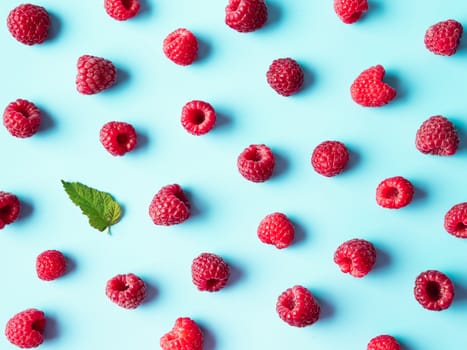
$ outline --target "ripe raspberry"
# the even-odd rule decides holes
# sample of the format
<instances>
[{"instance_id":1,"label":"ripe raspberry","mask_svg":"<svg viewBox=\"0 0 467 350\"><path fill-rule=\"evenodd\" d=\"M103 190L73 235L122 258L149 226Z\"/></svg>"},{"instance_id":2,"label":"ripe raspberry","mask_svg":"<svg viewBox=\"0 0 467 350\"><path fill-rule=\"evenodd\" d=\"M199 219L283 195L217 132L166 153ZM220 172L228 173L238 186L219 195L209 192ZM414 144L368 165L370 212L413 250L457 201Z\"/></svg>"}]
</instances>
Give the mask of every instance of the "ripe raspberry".
<instances>
[{"instance_id":1,"label":"ripe raspberry","mask_svg":"<svg viewBox=\"0 0 467 350\"><path fill-rule=\"evenodd\" d=\"M190 133L194 135L200 135L204 134L208 132L213 128L216 121L216 113L213 107L209 103L202 101L197 100L193 100L185 104L183 108L182 107L181 122L182 126Z\"/></svg>"},{"instance_id":2,"label":"ripe raspberry","mask_svg":"<svg viewBox=\"0 0 467 350\"><path fill-rule=\"evenodd\" d=\"M38 255L36 259L36 272L38 277L42 280L46 281L50 281L55 279L65 274L66 270L66 260L64 256L60 251L54 250L46 250Z\"/></svg>"},{"instance_id":3,"label":"ripe raspberry","mask_svg":"<svg viewBox=\"0 0 467 350\"><path fill-rule=\"evenodd\" d=\"M312 324L319 320L320 312L320 307L319 305L310 291L302 286L298 285L287 289L278 297L276 305L276 310L280 318L289 325L297 327L304 327Z\"/></svg>"},{"instance_id":4,"label":"ripe raspberry","mask_svg":"<svg viewBox=\"0 0 467 350\"><path fill-rule=\"evenodd\" d=\"M181 317L176 319L175 323L172 329L167 333L160 338L160 346L162 350L203 350L203 334L196 322L191 319L187 317Z\"/></svg>"},{"instance_id":5,"label":"ripe raspberry","mask_svg":"<svg viewBox=\"0 0 467 350\"><path fill-rule=\"evenodd\" d=\"M458 148L459 140L455 127L447 118L437 115L438 116L433 116L424 121L417 131L415 141L416 147L421 153L434 155L449 156L455 154Z\"/></svg>"},{"instance_id":6,"label":"ripe raspberry","mask_svg":"<svg viewBox=\"0 0 467 350\"><path fill-rule=\"evenodd\" d=\"M100 141L104 147L108 152L114 156L121 156L128 152L132 151L135 147L137 143L137 136L136 132L134 128L131 124L124 122L112 121L103 125L100 131Z\"/></svg>"},{"instance_id":7,"label":"ripe raspberry","mask_svg":"<svg viewBox=\"0 0 467 350\"><path fill-rule=\"evenodd\" d=\"M371 271L376 261L376 250L371 242L361 239L353 239L346 241L339 246L335 252L334 257L334 261L343 273L349 273L353 276L359 278L363 277Z\"/></svg>"},{"instance_id":8,"label":"ripe raspberry","mask_svg":"<svg viewBox=\"0 0 467 350\"><path fill-rule=\"evenodd\" d=\"M452 282L446 275L439 271L433 270L427 270L427 271L420 273L415 280L414 293L416 300L426 309L434 311L440 311L448 308L452 303L454 296L454 287Z\"/></svg>"},{"instance_id":9,"label":"ripe raspberry","mask_svg":"<svg viewBox=\"0 0 467 350\"><path fill-rule=\"evenodd\" d=\"M412 201L414 193L414 189L412 183L408 180L400 176L388 178L379 183L376 190L376 201L378 205L385 208L394 209L398 209L403 207L407 205Z\"/></svg>"},{"instance_id":10,"label":"ripe raspberry","mask_svg":"<svg viewBox=\"0 0 467 350\"><path fill-rule=\"evenodd\" d=\"M163 187L156 193L151 202L149 208L149 214L154 224L167 226L181 223L190 217L190 204L186 196L181 187L177 184L171 184Z\"/></svg>"},{"instance_id":11,"label":"ripe raspberry","mask_svg":"<svg viewBox=\"0 0 467 350\"><path fill-rule=\"evenodd\" d=\"M225 23L231 28L239 32L252 32L264 26L268 18L268 10L264 0L229 0L229 2L225 9Z\"/></svg>"},{"instance_id":12,"label":"ripe raspberry","mask_svg":"<svg viewBox=\"0 0 467 350\"><path fill-rule=\"evenodd\" d=\"M269 67L266 76L268 84L279 94L283 96L289 96L298 92L303 85L304 77L304 73L300 65L292 58L280 58L274 60Z\"/></svg>"},{"instance_id":13,"label":"ripe raspberry","mask_svg":"<svg viewBox=\"0 0 467 350\"><path fill-rule=\"evenodd\" d=\"M294 227L288 217L282 213L276 212L265 216L261 221L257 229L257 234L259 238L263 243L275 245L277 249L282 249L288 247L292 242L294 238Z\"/></svg>"},{"instance_id":14,"label":"ripe raspberry","mask_svg":"<svg viewBox=\"0 0 467 350\"><path fill-rule=\"evenodd\" d=\"M180 28L170 33L164 40L163 43L163 51L167 58L168 58L176 64L184 66L192 64L196 60L198 53L198 43L197 39L194 34L190 31L184 28Z\"/></svg>"},{"instance_id":15,"label":"ripe raspberry","mask_svg":"<svg viewBox=\"0 0 467 350\"><path fill-rule=\"evenodd\" d=\"M267 180L272 176L275 164L274 156L270 148L263 144L256 145L250 145L237 157L237 166L241 175L248 180L254 182L263 182Z\"/></svg>"},{"instance_id":16,"label":"ripe raspberry","mask_svg":"<svg viewBox=\"0 0 467 350\"><path fill-rule=\"evenodd\" d=\"M401 349L400 345L394 337L389 335L380 335L375 337L370 340L367 346L367 350L399 350Z\"/></svg>"},{"instance_id":17,"label":"ripe raspberry","mask_svg":"<svg viewBox=\"0 0 467 350\"><path fill-rule=\"evenodd\" d=\"M457 51L463 32L463 28L462 24L452 19L439 22L429 27L425 33L424 42L427 49L433 53L438 55L449 56L453 55Z\"/></svg>"},{"instance_id":18,"label":"ripe raspberry","mask_svg":"<svg viewBox=\"0 0 467 350\"><path fill-rule=\"evenodd\" d=\"M334 9L339 18L346 24L350 24L355 22L360 19L363 13L368 10L368 0L334 0Z\"/></svg>"},{"instance_id":19,"label":"ripe raspberry","mask_svg":"<svg viewBox=\"0 0 467 350\"><path fill-rule=\"evenodd\" d=\"M95 94L112 86L116 81L116 69L112 62L106 59L99 57L88 55L84 55L78 58L77 67L78 72L76 78L76 87L78 91L83 94Z\"/></svg>"},{"instance_id":20,"label":"ripe raspberry","mask_svg":"<svg viewBox=\"0 0 467 350\"><path fill-rule=\"evenodd\" d=\"M30 4L22 4L12 9L7 18L7 26L9 31L16 40L24 44L28 45L41 44L47 39L50 23L50 19L47 10L41 6Z\"/></svg>"},{"instance_id":21,"label":"ripe raspberry","mask_svg":"<svg viewBox=\"0 0 467 350\"><path fill-rule=\"evenodd\" d=\"M215 292L225 287L228 281L230 274L230 270L229 266L220 256L210 253L202 253L193 260L191 268L193 284L201 291Z\"/></svg>"},{"instance_id":22,"label":"ripe raspberry","mask_svg":"<svg viewBox=\"0 0 467 350\"><path fill-rule=\"evenodd\" d=\"M122 21L127 20L135 16L138 12L140 8L140 4L138 0L104 0L104 8L108 15L117 20Z\"/></svg>"},{"instance_id":23,"label":"ripe raspberry","mask_svg":"<svg viewBox=\"0 0 467 350\"><path fill-rule=\"evenodd\" d=\"M385 69L380 65L376 65L365 70L355 79L350 88L351 96L355 102L365 107L379 107L388 103L396 97L396 90L386 83L382 82L385 74Z\"/></svg>"},{"instance_id":24,"label":"ripe raspberry","mask_svg":"<svg viewBox=\"0 0 467 350\"><path fill-rule=\"evenodd\" d=\"M447 232L452 235L459 238L467 238L467 202L463 202L455 205L445 214L444 221L444 226Z\"/></svg>"},{"instance_id":25,"label":"ripe raspberry","mask_svg":"<svg viewBox=\"0 0 467 350\"><path fill-rule=\"evenodd\" d=\"M113 277L107 281L105 292L108 298L113 302L119 306L126 309L136 309L144 300L146 292L146 287L144 281L139 277L134 274L130 273L128 274L120 274Z\"/></svg>"},{"instance_id":26,"label":"ripe raspberry","mask_svg":"<svg viewBox=\"0 0 467 350\"><path fill-rule=\"evenodd\" d=\"M331 177L343 172L348 162L349 158L349 153L346 147L343 143L336 141L325 141L316 146L312 154L311 163L315 171L320 174L327 177Z\"/></svg>"},{"instance_id":27,"label":"ripe raspberry","mask_svg":"<svg viewBox=\"0 0 467 350\"><path fill-rule=\"evenodd\" d=\"M46 319L44 313L38 309L31 308L20 312L13 316L7 323L5 329L5 334L8 340L14 345L21 348L33 348L38 346L44 342L43 334L46 323Z\"/></svg>"},{"instance_id":28,"label":"ripe raspberry","mask_svg":"<svg viewBox=\"0 0 467 350\"><path fill-rule=\"evenodd\" d=\"M41 121L41 115L40 111L33 103L23 99L17 99L17 100L8 104L3 114L3 123L11 135L20 138L25 138L30 137L38 131Z\"/></svg>"},{"instance_id":29,"label":"ripe raspberry","mask_svg":"<svg viewBox=\"0 0 467 350\"><path fill-rule=\"evenodd\" d=\"M0 229L3 229L5 226L14 222L18 219L20 212L21 207L19 199L13 194L4 191L0 191Z\"/></svg>"}]
</instances>

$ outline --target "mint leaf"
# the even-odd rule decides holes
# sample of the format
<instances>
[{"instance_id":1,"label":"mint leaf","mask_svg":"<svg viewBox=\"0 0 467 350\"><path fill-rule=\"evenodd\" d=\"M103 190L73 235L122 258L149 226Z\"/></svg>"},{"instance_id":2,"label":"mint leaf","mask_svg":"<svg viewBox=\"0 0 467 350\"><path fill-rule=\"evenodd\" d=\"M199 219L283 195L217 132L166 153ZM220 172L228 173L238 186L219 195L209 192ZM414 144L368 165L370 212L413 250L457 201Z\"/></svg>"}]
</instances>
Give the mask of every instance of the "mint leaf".
<instances>
[{"instance_id":1,"label":"mint leaf","mask_svg":"<svg viewBox=\"0 0 467 350\"><path fill-rule=\"evenodd\" d=\"M108 228L108 233L110 233L110 226L118 222L121 216L121 207L113 198L110 194L87 186L78 182L67 182L61 179L61 181L66 192L73 203L81 209L82 213L88 217L90 225L101 232Z\"/></svg>"}]
</instances>

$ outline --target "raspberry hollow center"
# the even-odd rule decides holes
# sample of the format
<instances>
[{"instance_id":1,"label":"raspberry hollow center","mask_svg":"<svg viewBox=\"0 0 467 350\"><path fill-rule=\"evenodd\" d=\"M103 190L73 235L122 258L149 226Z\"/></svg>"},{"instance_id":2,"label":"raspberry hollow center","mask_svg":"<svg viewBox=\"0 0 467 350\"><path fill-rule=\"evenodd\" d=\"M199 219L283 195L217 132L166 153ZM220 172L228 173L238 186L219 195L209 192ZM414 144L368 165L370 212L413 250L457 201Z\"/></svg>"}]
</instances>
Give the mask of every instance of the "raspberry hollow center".
<instances>
[{"instance_id":1,"label":"raspberry hollow center","mask_svg":"<svg viewBox=\"0 0 467 350\"><path fill-rule=\"evenodd\" d=\"M117 138L117 143L120 145L125 145L127 144L129 139L128 140L128 135L124 134L118 134L116 140Z\"/></svg>"},{"instance_id":2,"label":"raspberry hollow center","mask_svg":"<svg viewBox=\"0 0 467 350\"><path fill-rule=\"evenodd\" d=\"M284 301L283 306L289 310L292 311L296 306L295 300L292 298L288 298L288 299Z\"/></svg>"},{"instance_id":3,"label":"raspberry hollow center","mask_svg":"<svg viewBox=\"0 0 467 350\"><path fill-rule=\"evenodd\" d=\"M208 290L212 290L217 289L218 286L220 282L219 280L214 278L211 278L206 281L206 289Z\"/></svg>"},{"instance_id":4,"label":"raspberry hollow center","mask_svg":"<svg viewBox=\"0 0 467 350\"><path fill-rule=\"evenodd\" d=\"M346 257L345 258L341 258L343 259L339 262L339 266L342 272L346 273L350 271L352 266L352 262L350 258Z\"/></svg>"},{"instance_id":5,"label":"raspberry hollow center","mask_svg":"<svg viewBox=\"0 0 467 350\"><path fill-rule=\"evenodd\" d=\"M128 289L129 287L129 285L123 281L114 281L113 288L115 290L122 292Z\"/></svg>"},{"instance_id":6,"label":"raspberry hollow center","mask_svg":"<svg viewBox=\"0 0 467 350\"><path fill-rule=\"evenodd\" d=\"M9 205L3 206L5 207L0 208L0 219L2 219L2 220L7 217L8 217L11 211L11 206Z\"/></svg>"},{"instance_id":7,"label":"raspberry hollow center","mask_svg":"<svg viewBox=\"0 0 467 350\"><path fill-rule=\"evenodd\" d=\"M388 199L393 199L397 197L399 193L399 191L394 187L389 187L383 192L383 196Z\"/></svg>"},{"instance_id":8,"label":"raspberry hollow center","mask_svg":"<svg viewBox=\"0 0 467 350\"><path fill-rule=\"evenodd\" d=\"M467 233L467 225L466 225L462 222L458 222L456 226L455 231L456 232L463 235Z\"/></svg>"},{"instance_id":9,"label":"raspberry hollow center","mask_svg":"<svg viewBox=\"0 0 467 350\"><path fill-rule=\"evenodd\" d=\"M193 124L198 125L202 124L205 120L205 115L203 111L199 110L195 110L192 114L190 119Z\"/></svg>"},{"instance_id":10,"label":"raspberry hollow center","mask_svg":"<svg viewBox=\"0 0 467 350\"><path fill-rule=\"evenodd\" d=\"M433 301L438 301L441 297L441 287L439 283L434 281L428 281L426 287L426 293L430 300Z\"/></svg>"},{"instance_id":11,"label":"raspberry hollow center","mask_svg":"<svg viewBox=\"0 0 467 350\"><path fill-rule=\"evenodd\" d=\"M133 4L133 0L121 0L122 5L126 10L130 10Z\"/></svg>"},{"instance_id":12,"label":"raspberry hollow center","mask_svg":"<svg viewBox=\"0 0 467 350\"><path fill-rule=\"evenodd\" d=\"M260 152L256 149L252 150L251 150L245 154L245 158L250 161L259 162L261 159L262 161L262 156Z\"/></svg>"},{"instance_id":13,"label":"raspberry hollow center","mask_svg":"<svg viewBox=\"0 0 467 350\"><path fill-rule=\"evenodd\" d=\"M239 0L232 0L230 3L229 8L230 6L231 11L237 11L237 10L239 6L241 1Z\"/></svg>"},{"instance_id":14,"label":"raspberry hollow center","mask_svg":"<svg viewBox=\"0 0 467 350\"><path fill-rule=\"evenodd\" d=\"M36 320L32 323L31 328L36 331L42 333L44 330L46 321L44 320L46 319L38 319L40 320Z\"/></svg>"}]
</instances>

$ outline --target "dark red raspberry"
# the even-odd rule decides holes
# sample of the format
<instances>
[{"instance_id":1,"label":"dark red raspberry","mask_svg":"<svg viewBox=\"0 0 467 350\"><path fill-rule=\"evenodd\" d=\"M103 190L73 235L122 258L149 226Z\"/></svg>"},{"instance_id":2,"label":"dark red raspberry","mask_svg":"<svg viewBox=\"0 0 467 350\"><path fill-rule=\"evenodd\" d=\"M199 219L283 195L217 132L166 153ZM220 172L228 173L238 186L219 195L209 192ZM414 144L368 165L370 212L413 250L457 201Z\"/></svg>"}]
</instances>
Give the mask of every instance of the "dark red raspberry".
<instances>
[{"instance_id":1,"label":"dark red raspberry","mask_svg":"<svg viewBox=\"0 0 467 350\"><path fill-rule=\"evenodd\" d=\"M122 21L127 20L135 16L138 12L140 8L140 4L138 0L104 0L104 8L108 15L117 20Z\"/></svg>"},{"instance_id":2,"label":"dark red raspberry","mask_svg":"<svg viewBox=\"0 0 467 350\"><path fill-rule=\"evenodd\" d=\"M183 108L182 107L181 122L182 126L190 133L194 135L202 135L208 132L213 128L216 121L216 113L213 107L209 103L202 101L197 100L193 100L185 104Z\"/></svg>"},{"instance_id":3,"label":"dark red raspberry","mask_svg":"<svg viewBox=\"0 0 467 350\"><path fill-rule=\"evenodd\" d=\"M365 107L380 107L392 101L396 96L396 90L386 83L382 82L385 74L385 69L380 65L376 65L365 70L355 79L350 88L351 96L355 102Z\"/></svg>"},{"instance_id":4,"label":"dark red raspberry","mask_svg":"<svg viewBox=\"0 0 467 350\"><path fill-rule=\"evenodd\" d=\"M371 242L361 239L356 238L344 242L336 249L334 256L334 261L343 273L348 273L353 276L359 278L363 277L371 271L376 261L376 250Z\"/></svg>"},{"instance_id":5,"label":"dark red raspberry","mask_svg":"<svg viewBox=\"0 0 467 350\"><path fill-rule=\"evenodd\" d=\"M274 60L269 67L266 76L268 84L279 94L283 96L289 96L298 92L302 86L304 81L304 73L300 65L293 58L280 58Z\"/></svg>"},{"instance_id":6,"label":"dark red raspberry","mask_svg":"<svg viewBox=\"0 0 467 350\"><path fill-rule=\"evenodd\" d=\"M318 321L320 314L320 307L311 292L303 286L298 285L287 289L278 297L276 305L276 310L280 318L288 324L297 327L303 327L308 326Z\"/></svg>"},{"instance_id":7,"label":"dark red raspberry","mask_svg":"<svg viewBox=\"0 0 467 350\"><path fill-rule=\"evenodd\" d=\"M254 182L263 182L267 180L272 176L275 164L274 156L270 148L263 144L256 145L250 145L237 157L237 166L241 175L248 180Z\"/></svg>"},{"instance_id":8,"label":"dark red raspberry","mask_svg":"<svg viewBox=\"0 0 467 350\"><path fill-rule=\"evenodd\" d=\"M9 104L4 111L3 116L3 123L11 135L20 138L25 138L30 137L38 131L41 123L41 115L40 111L32 102L22 99L17 99L17 100Z\"/></svg>"},{"instance_id":9,"label":"dark red raspberry","mask_svg":"<svg viewBox=\"0 0 467 350\"><path fill-rule=\"evenodd\" d=\"M194 259L191 266L192 278L193 284L201 291L215 292L220 290L225 287L230 276L230 270L229 266L220 256L210 253L203 253Z\"/></svg>"},{"instance_id":10,"label":"dark red raspberry","mask_svg":"<svg viewBox=\"0 0 467 350\"><path fill-rule=\"evenodd\" d=\"M434 311L440 311L446 309L451 305L454 298L454 287L452 281L446 275L439 271L433 270L428 270L419 274L415 280L414 293L416 300L426 309Z\"/></svg>"},{"instance_id":11,"label":"dark red raspberry","mask_svg":"<svg viewBox=\"0 0 467 350\"><path fill-rule=\"evenodd\" d=\"M355 22L360 19L363 13L368 10L368 0L334 0L334 9L339 18L346 24L350 24Z\"/></svg>"},{"instance_id":12,"label":"dark red raspberry","mask_svg":"<svg viewBox=\"0 0 467 350\"><path fill-rule=\"evenodd\" d=\"M144 281L139 277L132 273L127 274L120 274L113 277L107 281L105 292L108 298L113 302L119 306L126 309L135 309L143 302L146 294L146 287Z\"/></svg>"},{"instance_id":13,"label":"dark red raspberry","mask_svg":"<svg viewBox=\"0 0 467 350\"><path fill-rule=\"evenodd\" d=\"M149 214L154 224L167 226L181 223L190 217L190 204L186 196L181 187L177 184L171 184L163 187L156 193L151 202L149 208Z\"/></svg>"},{"instance_id":14,"label":"dark red raspberry","mask_svg":"<svg viewBox=\"0 0 467 350\"><path fill-rule=\"evenodd\" d=\"M450 56L456 53L463 33L463 25L456 20L451 19L439 22L429 27L425 33L424 41L426 48L434 54L446 56Z\"/></svg>"},{"instance_id":15,"label":"dark red raspberry","mask_svg":"<svg viewBox=\"0 0 467 350\"><path fill-rule=\"evenodd\" d=\"M18 219L20 212L21 207L19 199L14 194L2 191L0 191L0 229L3 229L5 226L14 222Z\"/></svg>"},{"instance_id":16,"label":"dark red raspberry","mask_svg":"<svg viewBox=\"0 0 467 350\"><path fill-rule=\"evenodd\" d=\"M15 315L7 322L5 330L5 335L10 342L20 348L33 348L42 344L44 339L43 334L46 324L46 319L44 313L37 309L31 308L20 312Z\"/></svg>"},{"instance_id":17,"label":"dark red raspberry","mask_svg":"<svg viewBox=\"0 0 467 350\"><path fill-rule=\"evenodd\" d=\"M394 337L389 335L380 335L375 337L370 340L367 346L367 350L399 350L401 349L400 345Z\"/></svg>"},{"instance_id":18,"label":"dark red raspberry","mask_svg":"<svg viewBox=\"0 0 467 350\"><path fill-rule=\"evenodd\" d=\"M9 31L16 40L24 44L28 45L41 44L47 39L50 23L49 15L45 8L37 5L29 4L22 4L12 9L7 18L7 26Z\"/></svg>"},{"instance_id":19,"label":"dark red raspberry","mask_svg":"<svg viewBox=\"0 0 467 350\"><path fill-rule=\"evenodd\" d=\"M136 132L134 128L131 124L124 122L112 121L103 125L100 131L100 141L104 147L108 152L114 156L121 156L133 150L137 143L137 136Z\"/></svg>"},{"instance_id":20,"label":"dark red raspberry","mask_svg":"<svg viewBox=\"0 0 467 350\"><path fill-rule=\"evenodd\" d=\"M394 209L398 209L403 207L407 205L412 201L414 193L414 188L411 182L403 177L399 176L388 178L380 182L376 190L376 201L378 205L385 208Z\"/></svg>"},{"instance_id":21,"label":"dark red raspberry","mask_svg":"<svg viewBox=\"0 0 467 350\"><path fill-rule=\"evenodd\" d=\"M458 149L459 139L455 128L451 121L444 117L439 115L437 115L429 118L422 123L416 134L415 144L417 149L424 154L428 154L446 156L454 155Z\"/></svg>"},{"instance_id":22,"label":"dark red raspberry","mask_svg":"<svg viewBox=\"0 0 467 350\"><path fill-rule=\"evenodd\" d=\"M176 319L175 323L172 329L167 333L160 338L160 346L162 350L203 350L203 334L196 322L191 319L187 317L181 317Z\"/></svg>"},{"instance_id":23,"label":"dark red raspberry","mask_svg":"<svg viewBox=\"0 0 467 350\"><path fill-rule=\"evenodd\" d=\"M349 153L346 147L343 143L336 141L325 141L316 146L312 154L311 163L315 171L320 174L327 177L331 177L343 172L348 162L349 158Z\"/></svg>"},{"instance_id":24,"label":"dark red raspberry","mask_svg":"<svg viewBox=\"0 0 467 350\"><path fill-rule=\"evenodd\" d=\"M444 220L444 226L446 231L450 234L456 237L461 238L467 238L467 202L463 202L455 205L451 208L449 210L445 215Z\"/></svg>"},{"instance_id":25,"label":"dark red raspberry","mask_svg":"<svg viewBox=\"0 0 467 350\"><path fill-rule=\"evenodd\" d=\"M64 256L60 251L54 250L46 250L38 255L36 259L36 272L38 277L42 280L46 281L50 281L58 278L65 274L66 270L66 260Z\"/></svg>"},{"instance_id":26,"label":"dark red raspberry","mask_svg":"<svg viewBox=\"0 0 467 350\"><path fill-rule=\"evenodd\" d=\"M225 23L231 28L239 32L252 32L264 26L268 18L268 10L264 0L229 0L229 2L225 9Z\"/></svg>"},{"instance_id":27,"label":"dark red raspberry","mask_svg":"<svg viewBox=\"0 0 467 350\"><path fill-rule=\"evenodd\" d=\"M198 43L197 39L194 34L190 31L184 28L179 28L172 32L164 39L163 44L163 51L167 58L168 58L176 64L184 66L192 64L196 60L198 53Z\"/></svg>"},{"instance_id":28,"label":"dark red raspberry","mask_svg":"<svg viewBox=\"0 0 467 350\"><path fill-rule=\"evenodd\" d=\"M277 212L275 212L264 217L259 224L257 230L257 234L259 238L263 243L275 245L277 249L282 249L288 247L292 242L294 238L294 226L285 214Z\"/></svg>"},{"instance_id":29,"label":"dark red raspberry","mask_svg":"<svg viewBox=\"0 0 467 350\"><path fill-rule=\"evenodd\" d=\"M77 66L76 87L78 91L83 94L95 94L108 88L115 84L116 80L116 69L112 62L106 59L99 57L88 55L84 55L78 58Z\"/></svg>"}]
</instances>

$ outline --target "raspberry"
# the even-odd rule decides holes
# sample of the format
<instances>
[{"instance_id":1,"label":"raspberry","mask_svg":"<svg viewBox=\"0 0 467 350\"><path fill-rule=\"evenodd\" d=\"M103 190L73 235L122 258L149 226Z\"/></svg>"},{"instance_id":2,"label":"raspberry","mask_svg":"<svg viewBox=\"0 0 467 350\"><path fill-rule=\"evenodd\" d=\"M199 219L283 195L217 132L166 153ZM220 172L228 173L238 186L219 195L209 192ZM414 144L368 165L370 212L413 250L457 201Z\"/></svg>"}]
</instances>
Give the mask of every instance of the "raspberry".
<instances>
[{"instance_id":1,"label":"raspberry","mask_svg":"<svg viewBox=\"0 0 467 350\"><path fill-rule=\"evenodd\" d=\"M104 147L111 155L116 156L121 156L128 152L132 151L135 147L137 143L137 136L136 132L134 128L131 124L124 122L112 121L103 125L100 131L100 141Z\"/></svg>"},{"instance_id":2,"label":"raspberry","mask_svg":"<svg viewBox=\"0 0 467 350\"><path fill-rule=\"evenodd\" d=\"M204 134L208 132L213 128L216 121L216 113L213 107L209 103L202 101L197 100L193 100L185 104L183 108L182 107L181 122L182 126L190 133L194 135L200 135Z\"/></svg>"},{"instance_id":3,"label":"raspberry","mask_svg":"<svg viewBox=\"0 0 467 350\"><path fill-rule=\"evenodd\" d=\"M439 271L433 270L427 270L427 271L420 273L415 280L414 293L416 300L426 309L434 311L440 311L448 308L452 303L454 296L454 287L452 281L446 275Z\"/></svg>"},{"instance_id":4,"label":"raspberry","mask_svg":"<svg viewBox=\"0 0 467 350\"><path fill-rule=\"evenodd\" d=\"M190 204L186 196L181 187L177 184L171 184L163 187L156 193L151 202L149 208L149 214L154 224L167 226L181 223L190 217Z\"/></svg>"},{"instance_id":5,"label":"raspberry","mask_svg":"<svg viewBox=\"0 0 467 350\"><path fill-rule=\"evenodd\" d=\"M20 312L13 316L7 323L5 329L5 334L8 340L14 345L21 348L31 348L36 347L43 343L43 334L46 323L46 319L44 313L37 309L31 308Z\"/></svg>"},{"instance_id":6,"label":"raspberry","mask_svg":"<svg viewBox=\"0 0 467 350\"><path fill-rule=\"evenodd\" d=\"M289 96L298 92L302 86L304 81L304 73L300 65L292 58L280 58L274 60L269 67L266 76L268 84L279 94L283 96Z\"/></svg>"},{"instance_id":7,"label":"raspberry","mask_svg":"<svg viewBox=\"0 0 467 350\"><path fill-rule=\"evenodd\" d=\"M184 28L179 28L172 32L164 39L163 44L163 51L167 58L168 58L176 64L184 66L192 64L196 60L198 53L198 43L197 39L193 33L188 30Z\"/></svg>"},{"instance_id":8,"label":"raspberry","mask_svg":"<svg viewBox=\"0 0 467 350\"><path fill-rule=\"evenodd\" d=\"M346 147L343 143L336 141L325 141L316 146L312 154L311 163L315 171L320 174L327 177L331 177L343 172L348 162L349 158L349 153Z\"/></svg>"},{"instance_id":9,"label":"raspberry","mask_svg":"<svg viewBox=\"0 0 467 350\"><path fill-rule=\"evenodd\" d=\"M50 281L55 279L65 274L66 270L66 260L64 256L60 251L54 250L46 250L38 255L36 259L36 272L38 277L42 280L46 281Z\"/></svg>"},{"instance_id":10,"label":"raspberry","mask_svg":"<svg viewBox=\"0 0 467 350\"><path fill-rule=\"evenodd\" d=\"M448 20L439 22L429 27L425 33L424 40L425 45L428 50L437 55L450 56L456 53L463 33L463 25L456 20L450 19Z\"/></svg>"},{"instance_id":11,"label":"raspberry","mask_svg":"<svg viewBox=\"0 0 467 350\"><path fill-rule=\"evenodd\" d=\"M385 74L385 69L380 65L376 65L365 70L355 79L350 88L351 96L355 102L365 107L379 107L388 103L396 97L396 90L386 83L383 82L383 78Z\"/></svg>"},{"instance_id":12,"label":"raspberry","mask_svg":"<svg viewBox=\"0 0 467 350\"><path fill-rule=\"evenodd\" d=\"M203 253L194 259L191 266L192 278L193 284L201 291L216 292L224 288L228 281L230 274L230 270L229 266L220 256L210 253Z\"/></svg>"},{"instance_id":13,"label":"raspberry","mask_svg":"<svg viewBox=\"0 0 467 350\"><path fill-rule=\"evenodd\" d=\"M84 55L78 58L77 67L78 72L76 78L76 87L78 91L83 94L95 94L104 90L112 86L116 81L116 69L112 62L106 59L99 57L88 55Z\"/></svg>"},{"instance_id":14,"label":"raspberry","mask_svg":"<svg viewBox=\"0 0 467 350\"><path fill-rule=\"evenodd\" d=\"M268 10L264 0L229 0L229 2L225 9L225 23L231 28L239 32L252 32L264 26L268 18Z\"/></svg>"},{"instance_id":15,"label":"raspberry","mask_svg":"<svg viewBox=\"0 0 467 350\"><path fill-rule=\"evenodd\" d=\"M422 123L416 134L415 144L417 149L422 153L435 155L448 156L455 154L458 148L459 140L455 127L447 118L437 115L429 118Z\"/></svg>"},{"instance_id":16,"label":"raspberry","mask_svg":"<svg viewBox=\"0 0 467 350\"><path fill-rule=\"evenodd\" d=\"M280 318L289 325L297 327L304 327L312 324L319 320L320 312L320 307L319 305L310 291L302 286L298 285L287 289L278 297L276 305L276 310Z\"/></svg>"},{"instance_id":17,"label":"raspberry","mask_svg":"<svg viewBox=\"0 0 467 350\"><path fill-rule=\"evenodd\" d=\"M363 277L371 271L376 261L376 250L371 242L361 239L356 238L344 242L336 249L334 256L334 261L343 273L349 273L353 276L359 278Z\"/></svg>"},{"instance_id":18,"label":"raspberry","mask_svg":"<svg viewBox=\"0 0 467 350\"><path fill-rule=\"evenodd\" d=\"M135 16L138 12L140 8L140 4L138 0L104 0L104 8L108 15L117 20L122 21L127 20Z\"/></svg>"},{"instance_id":19,"label":"raspberry","mask_svg":"<svg viewBox=\"0 0 467 350\"><path fill-rule=\"evenodd\" d=\"M267 180L272 176L275 164L274 156L270 148L263 144L259 144L257 145L251 145L244 149L237 159L237 166L241 175L248 180L254 182L263 182Z\"/></svg>"},{"instance_id":20,"label":"raspberry","mask_svg":"<svg viewBox=\"0 0 467 350\"><path fill-rule=\"evenodd\" d=\"M389 335L380 335L375 337L370 340L367 346L367 350L399 350L401 349L400 345L394 337Z\"/></svg>"},{"instance_id":21,"label":"raspberry","mask_svg":"<svg viewBox=\"0 0 467 350\"><path fill-rule=\"evenodd\" d=\"M257 234L259 238L263 243L275 245L277 249L282 249L288 247L292 242L294 238L294 227L288 217L282 213L276 212L265 216L261 221L257 229Z\"/></svg>"},{"instance_id":22,"label":"raspberry","mask_svg":"<svg viewBox=\"0 0 467 350\"><path fill-rule=\"evenodd\" d=\"M172 329L167 333L160 338L160 346L162 350L203 350L203 334L196 322L191 319L187 317L181 317L176 319L175 323Z\"/></svg>"},{"instance_id":23,"label":"raspberry","mask_svg":"<svg viewBox=\"0 0 467 350\"><path fill-rule=\"evenodd\" d=\"M14 222L18 219L20 212L21 207L19 199L13 194L4 191L0 191L0 229L3 229L5 226Z\"/></svg>"},{"instance_id":24,"label":"raspberry","mask_svg":"<svg viewBox=\"0 0 467 350\"><path fill-rule=\"evenodd\" d=\"M24 44L28 45L41 44L47 39L50 23L49 15L45 8L37 5L29 4L22 4L12 9L7 18L7 26L9 31L16 40Z\"/></svg>"},{"instance_id":25,"label":"raspberry","mask_svg":"<svg viewBox=\"0 0 467 350\"><path fill-rule=\"evenodd\" d=\"M467 238L467 202L463 202L455 205L445 214L444 221L444 226L446 231L450 234L456 237L461 238Z\"/></svg>"},{"instance_id":26,"label":"raspberry","mask_svg":"<svg viewBox=\"0 0 467 350\"><path fill-rule=\"evenodd\" d=\"M23 99L17 99L17 100L8 104L3 114L3 123L11 135L20 138L25 138L30 137L38 131L41 121L41 115L40 111L33 103Z\"/></svg>"},{"instance_id":27,"label":"raspberry","mask_svg":"<svg viewBox=\"0 0 467 350\"><path fill-rule=\"evenodd\" d=\"M113 302L119 306L126 309L135 309L143 302L146 292L146 287L144 281L139 277L134 274L131 273L127 274L120 274L113 277L107 281L105 292L108 298Z\"/></svg>"},{"instance_id":28,"label":"raspberry","mask_svg":"<svg viewBox=\"0 0 467 350\"><path fill-rule=\"evenodd\" d=\"M384 208L394 209L398 209L403 207L407 205L412 201L414 193L414 187L410 181L400 176L396 176L394 177L388 178L380 182L376 190L376 200L377 204Z\"/></svg>"},{"instance_id":29,"label":"raspberry","mask_svg":"<svg viewBox=\"0 0 467 350\"><path fill-rule=\"evenodd\" d=\"M339 18L346 24L350 24L355 22L360 19L363 13L368 10L368 0L334 0L334 9Z\"/></svg>"}]
</instances>

